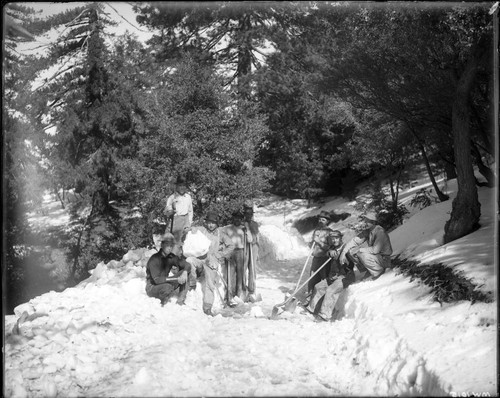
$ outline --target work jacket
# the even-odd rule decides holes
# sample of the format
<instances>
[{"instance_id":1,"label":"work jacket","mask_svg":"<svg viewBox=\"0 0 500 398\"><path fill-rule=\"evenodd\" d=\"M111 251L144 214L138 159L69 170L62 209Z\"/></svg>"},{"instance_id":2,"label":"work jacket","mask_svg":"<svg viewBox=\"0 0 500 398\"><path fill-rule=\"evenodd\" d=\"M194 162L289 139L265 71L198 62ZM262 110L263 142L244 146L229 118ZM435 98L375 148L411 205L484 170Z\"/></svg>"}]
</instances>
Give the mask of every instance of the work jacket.
<instances>
[{"instance_id":1,"label":"work jacket","mask_svg":"<svg viewBox=\"0 0 500 398\"><path fill-rule=\"evenodd\" d=\"M331 246L331 241L330 237L331 229L327 227L322 227L317 229L313 233L313 242L316 242L312 253L314 257L326 257L327 253Z\"/></svg>"},{"instance_id":2,"label":"work jacket","mask_svg":"<svg viewBox=\"0 0 500 398\"><path fill-rule=\"evenodd\" d=\"M206 259L206 265L213 269L217 269L224 259L230 260L229 259L234 249L234 244L223 228L219 227L212 232L203 226L193 228L193 232L200 231L211 241L207 255L202 257L202 259Z\"/></svg>"},{"instance_id":3,"label":"work jacket","mask_svg":"<svg viewBox=\"0 0 500 398\"><path fill-rule=\"evenodd\" d=\"M379 254L385 256L391 256L393 251L389 237L387 233L382 226L376 225L370 232L368 238L368 247L363 250L365 252L371 254Z\"/></svg>"}]
</instances>

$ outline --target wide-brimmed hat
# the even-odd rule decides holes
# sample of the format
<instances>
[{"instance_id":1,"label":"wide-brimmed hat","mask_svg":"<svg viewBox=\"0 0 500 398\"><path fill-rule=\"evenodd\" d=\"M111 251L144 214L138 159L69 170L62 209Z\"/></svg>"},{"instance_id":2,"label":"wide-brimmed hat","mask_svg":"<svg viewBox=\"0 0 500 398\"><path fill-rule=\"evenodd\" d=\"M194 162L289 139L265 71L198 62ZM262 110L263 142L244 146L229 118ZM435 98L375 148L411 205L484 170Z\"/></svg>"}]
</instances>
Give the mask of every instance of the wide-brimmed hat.
<instances>
[{"instance_id":1,"label":"wide-brimmed hat","mask_svg":"<svg viewBox=\"0 0 500 398\"><path fill-rule=\"evenodd\" d=\"M318 218L324 218L328 220L329 222L331 219L330 213L327 212L323 210L319 213Z\"/></svg>"},{"instance_id":2,"label":"wide-brimmed hat","mask_svg":"<svg viewBox=\"0 0 500 398\"><path fill-rule=\"evenodd\" d=\"M369 211L364 213L359 216L362 220L373 223L377 223L378 219L377 213L373 211Z\"/></svg>"},{"instance_id":3,"label":"wide-brimmed hat","mask_svg":"<svg viewBox=\"0 0 500 398\"><path fill-rule=\"evenodd\" d=\"M206 213L205 222L212 222L216 224L218 224L219 220L218 215L216 212L210 211Z\"/></svg>"},{"instance_id":4,"label":"wide-brimmed hat","mask_svg":"<svg viewBox=\"0 0 500 398\"><path fill-rule=\"evenodd\" d=\"M350 226L350 228L356 232L357 233L361 233L366 231L370 229L371 227L371 225L364 221L361 221L357 223Z\"/></svg>"}]
</instances>

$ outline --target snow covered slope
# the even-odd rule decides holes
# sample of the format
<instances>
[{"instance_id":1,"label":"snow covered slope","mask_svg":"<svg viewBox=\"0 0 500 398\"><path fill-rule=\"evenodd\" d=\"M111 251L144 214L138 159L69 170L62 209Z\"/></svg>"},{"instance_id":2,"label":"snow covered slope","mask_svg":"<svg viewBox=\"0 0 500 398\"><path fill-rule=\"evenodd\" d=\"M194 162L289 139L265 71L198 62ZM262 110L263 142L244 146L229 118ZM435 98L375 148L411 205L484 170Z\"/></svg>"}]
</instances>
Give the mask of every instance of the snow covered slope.
<instances>
[{"instance_id":1,"label":"snow covered slope","mask_svg":"<svg viewBox=\"0 0 500 398\"><path fill-rule=\"evenodd\" d=\"M268 319L273 306L283 301L285 292L294 286L306 258L286 254L295 250L290 240L281 252L284 260L269 255L258 274L258 289L264 301L227 316L206 317L201 310L201 287L188 295L187 305L182 307L171 303L162 308L158 300L147 297L145 293L145 265L152 251L142 249L128 252L121 260L98 264L92 276L75 287L59 293L48 292L16 308L16 314L5 318L5 395L12 397L88 396L96 397L119 396L135 397L152 396L216 396L415 395L494 396L497 391L497 302L488 304L464 302L443 305L433 302L428 289L390 270L375 281L366 281L353 285L343 292L338 303L338 315L334 322L314 323L311 315L297 310L293 313L283 312L276 321ZM401 252L412 243L411 254L430 262L441 261L463 270L478 281L496 275L491 248L493 219L491 190L484 188L480 190L483 213L480 230L445 246L439 246L438 214L445 210L438 204L416 214L391 235L396 251ZM277 247L282 247L284 226L280 232L266 226L267 237ZM495 280L485 285L496 289ZM217 300L215 309L220 311L221 303Z\"/></svg>"}]
</instances>

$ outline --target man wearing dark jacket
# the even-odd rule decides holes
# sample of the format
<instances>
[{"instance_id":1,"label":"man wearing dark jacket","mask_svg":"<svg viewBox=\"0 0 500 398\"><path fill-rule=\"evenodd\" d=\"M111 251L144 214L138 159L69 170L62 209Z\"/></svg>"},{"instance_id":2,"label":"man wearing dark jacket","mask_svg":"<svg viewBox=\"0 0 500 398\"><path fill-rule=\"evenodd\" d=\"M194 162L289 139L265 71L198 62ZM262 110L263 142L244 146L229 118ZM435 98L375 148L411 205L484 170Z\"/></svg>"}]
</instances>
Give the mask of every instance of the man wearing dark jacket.
<instances>
[{"instance_id":1,"label":"man wearing dark jacket","mask_svg":"<svg viewBox=\"0 0 500 398\"><path fill-rule=\"evenodd\" d=\"M330 235L332 231L328 226L330 219L330 214L325 211L321 211L318 217L318 225L313 234L313 244L312 261L310 270L310 274L314 273L323 264L329 259L328 252L331 249L332 243ZM308 291L307 296L311 297L315 285L323 280L325 280L329 277L331 264L327 263L308 283Z\"/></svg>"},{"instance_id":2,"label":"man wearing dark jacket","mask_svg":"<svg viewBox=\"0 0 500 398\"><path fill-rule=\"evenodd\" d=\"M191 266L182 256L180 252L180 247L175 243L175 239L172 234L168 233L163 236L160 250L151 256L146 267L146 292L148 296L158 298L163 306L175 293L178 293L177 304L183 305L185 301L187 293L187 288L186 283L188 279L188 274L191 270ZM176 272L176 274L171 276L169 275L171 271Z\"/></svg>"}]
</instances>

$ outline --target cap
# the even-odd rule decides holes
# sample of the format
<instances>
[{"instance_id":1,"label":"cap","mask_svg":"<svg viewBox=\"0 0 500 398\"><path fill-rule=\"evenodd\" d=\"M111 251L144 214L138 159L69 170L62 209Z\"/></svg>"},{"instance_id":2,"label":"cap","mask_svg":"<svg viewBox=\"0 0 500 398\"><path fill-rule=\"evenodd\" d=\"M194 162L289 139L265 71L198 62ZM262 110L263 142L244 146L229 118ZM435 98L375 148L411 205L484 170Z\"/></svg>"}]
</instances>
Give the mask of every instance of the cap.
<instances>
[{"instance_id":1,"label":"cap","mask_svg":"<svg viewBox=\"0 0 500 398\"><path fill-rule=\"evenodd\" d=\"M167 233L164 234L161 239L161 242L172 243L172 244L175 243L175 238L173 234L167 232Z\"/></svg>"},{"instance_id":2,"label":"cap","mask_svg":"<svg viewBox=\"0 0 500 398\"><path fill-rule=\"evenodd\" d=\"M206 216L205 219L206 222L212 222L216 224L218 224L218 215L216 212L210 211L208 211Z\"/></svg>"}]
</instances>

